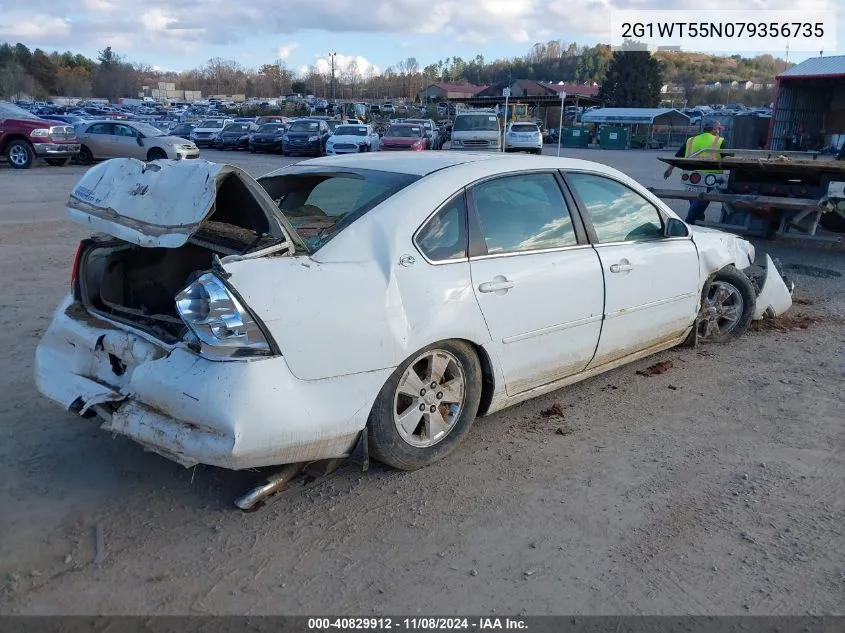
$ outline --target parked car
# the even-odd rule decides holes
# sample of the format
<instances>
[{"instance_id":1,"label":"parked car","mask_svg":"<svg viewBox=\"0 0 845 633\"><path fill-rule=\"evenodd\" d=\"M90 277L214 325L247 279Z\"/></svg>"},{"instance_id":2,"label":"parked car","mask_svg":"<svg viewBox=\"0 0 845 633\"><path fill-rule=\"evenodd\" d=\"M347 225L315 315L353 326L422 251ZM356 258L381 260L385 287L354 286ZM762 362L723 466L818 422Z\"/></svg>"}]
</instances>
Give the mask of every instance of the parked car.
<instances>
[{"instance_id":1,"label":"parked car","mask_svg":"<svg viewBox=\"0 0 845 633\"><path fill-rule=\"evenodd\" d=\"M287 124L273 123L267 123L260 126L255 132L250 135L248 146L249 152L283 152L283 139L288 127Z\"/></svg>"},{"instance_id":2,"label":"parked car","mask_svg":"<svg viewBox=\"0 0 845 633\"><path fill-rule=\"evenodd\" d=\"M52 121L57 121L71 126L75 126L86 121L86 119L82 117L70 115L39 115L41 119Z\"/></svg>"},{"instance_id":3,"label":"parked car","mask_svg":"<svg viewBox=\"0 0 845 633\"><path fill-rule=\"evenodd\" d=\"M541 154L543 149L543 138L539 128L535 123L525 122L513 122L508 125L505 138L505 150L509 152L524 151L536 154Z\"/></svg>"},{"instance_id":4,"label":"parked car","mask_svg":"<svg viewBox=\"0 0 845 633\"><path fill-rule=\"evenodd\" d=\"M333 134L338 127L344 123L340 120L336 120L332 119L334 120L327 120L326 122L329 129L330 134Z\"/></svg>"},{"instance_id":5,"label":"parked car","mask_svg":"<svg viewBox=\"0 0 845 633\"><path fill-rule=\"evenodd\" d=\"M345 124L337 127L332 135L328 138L325 149L327 155L353 153L368 152L378 148L379 141L379 137L370 125L349 125Z\"/></svg>"},{"instance_id":6,"label":"parked car","mask_svg":"<svg viewBox=\"0 0 845 633\"><path fill-rule=\"evenodd\" d=\"M195 144L182 138L170 135L144 122L107 120L88 122L77 127L80 146L76 161L87 166L97 160L121 157L135 158L144 161L150 161L162 159L195 159L199 157L199 150Z\"/></svg>"},{"instance_id":7,"label":"parked car","mask_svg":"<svg viewBox=\"0 0 845 633\"><path fill-rule=\"evenodd\" d=\"M0 102L0 154L4 155L10 166L16 169L26 169L31 167L37 159L43 159L51 166L63 166L79 152L80 146L74 128L61 122L41 119L23 108L8 102Z\"/></svg>"},{"instance_id":8,"label":"parked car","mask_svg":"<svg viewBox=\"0 0 845 633\"><path fill-rule=\"evenodd\" d=\"M248 149L250 130L250 123L239 123L235 122L224 127L215 140L213 147L220 150L235 149Z\"/></svg>"},{"instance_id":9,"label":"parked car","mask_svg":"<svg viewBox=\"0 0 845 633\"><path fill-rule=\"evenodd\" d=\"M426 140L426 149L436 150L441 148L439 132L436 125L433 120L429 119L409 118L404 120L405 123L419 124L423 126Z\"/></svg>"},{"instance_id":10,"label":"parked car","mask_svg":"<svg viewBox=\"0 0 845 633\"><path fill-rule=\"evenodd\" d=\"M424 153L387 160L377 154L322 158L291 165L255 180L240 168L203 161L167 161L154 170L130 159L109 161L89 169L74 188L67 205L70 218L98 234L81 242L73 265L72 284L36 350L36 387L66 410L99 418L104 431L125 436L184 466L199 464L241 469L367 454L393 467L411 471L446 457L467 435L475 419L675 346L737 339L756 318L790 309L790 290L767 255L754 273L755 248L737 235L686 225L667 205L625 174L600 164L545 156L530 160L505 154Z\"/></svg>"},{"instance_id":11,"label":"parked car","mask_svg":"<svg viewBox=\"0 0 845 633\"><path fill-rule=\"evenodd\" d=\"M233 122L231 119L206 119L197 124L191 134L190 140L199 147L209 147L213 145L217 136L223 129L227 125Z\"/></svg>"},{"instance_id":12,"label":"parked car","mask_svg":"<svg viewBox=\"0 0 845 633\"><path fill-rule=\"evenodd\" d=\"M283 116L260 116L255 119L254 126L255 131L262 126L269 123L284 124L288 122L287 118Z\"/></svg>"},{"instance_id":13,"label":"parked car","mask_svg":"<svg viewBox=\"0 0 845 633\"><path fill-rule=\"evenodd\" d=\"M501 132L499 118L494 113L475 111L457 113L454 120L451 135L450 150L467 151L488 151L501 152Z\"/></svg>"},{"instance_id":14,"label":"parked car","mask_svg":"<svg viewBox=\"0 0 845 633\"><path fill-rule=\"evenodd\" d=\"M168 130L168 135L182 138L186 140L190 140L191 133L195 129L196 125L188 123L178 123Z\"/></svg>"},{"instance_id":15,"label":"parked car","mask_svg":"<svg viewBox=\"0 0 845 633\"><path fill-rule=\"evenodd\" d=\"M386 114L391 114L395 112L395 109L394 104L390 103L383 103L380 107L380 112Z\"/></svg>"},{"instance_id":16,"label":"parked car","mask_svg":"<svg viewBox=\"0 0 845 633\"><path fill-rule=\"evenodd\" d=\"M390 125L379 143L379 151L423 151L426 147L426 142L425 131L422 125L410 123L395 123Z\"/></svg>"},{"instance_id":17,"label":"parked car","mask_svg":"<svg viewBox=\"0 0 845 633\"><path fill-rule=\"evenodd\" d=\"M329 129L326 121L319 119L300 119L292 123L283 138L283 155L291 155L302 154L319 156L323 155L329 134Z\"/></svg>"}]
</instances>

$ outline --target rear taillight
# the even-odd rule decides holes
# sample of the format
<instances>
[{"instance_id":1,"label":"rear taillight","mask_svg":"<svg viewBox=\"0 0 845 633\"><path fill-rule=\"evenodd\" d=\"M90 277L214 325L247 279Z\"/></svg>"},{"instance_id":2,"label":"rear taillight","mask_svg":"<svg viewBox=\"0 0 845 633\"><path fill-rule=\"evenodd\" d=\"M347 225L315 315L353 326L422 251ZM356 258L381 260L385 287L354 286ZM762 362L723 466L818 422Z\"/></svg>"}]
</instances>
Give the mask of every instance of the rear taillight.
<instances>
[{"instance_id":1,"label":"rear taillight","mask_svg":"<svg viewBox=\"0 0 845 633\"><path fill-rule=\"evenodd\" d=\"M694 185L700 183L701 179L701 174L697 173L693 173L690 177L690 183Z\"/></svg>"},{"instance_id":2,"label":"rear taillight","mask_svg":"<svg viewBox=\"0 0 845 633\"><path fill-rule=\"evenodd\" d=\"M71 279L71 289L75 294L77 286L78 274L81 257L84 249L84 242L80 242L78 247L73 261Z\"/></svg>"}]
</instances>

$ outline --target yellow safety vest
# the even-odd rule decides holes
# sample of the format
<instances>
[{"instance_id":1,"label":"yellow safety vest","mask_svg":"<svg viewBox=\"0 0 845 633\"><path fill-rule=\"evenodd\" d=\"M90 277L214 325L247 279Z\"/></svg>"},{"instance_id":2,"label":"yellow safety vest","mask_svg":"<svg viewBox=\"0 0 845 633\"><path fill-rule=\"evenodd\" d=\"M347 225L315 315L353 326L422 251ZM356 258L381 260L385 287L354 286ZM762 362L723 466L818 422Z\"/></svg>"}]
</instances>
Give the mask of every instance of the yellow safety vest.
<instances>
[{"instance_id":1,"label":"yellow safety vest","mask_svg":"<svg viewBox=\"0 0 845 633\"><path fill-rule=\"evenodd\" d=\"M724 139L708 132L706 132L688 139L686 145L685 157L690 157L694 154L696 154L695 158L699 158L709 160L718 160L721 156L719 152L701 150L720 149L723 143ZM694 170L700 173L722 173L723 170Z\"/></svg>"}]
</instances>

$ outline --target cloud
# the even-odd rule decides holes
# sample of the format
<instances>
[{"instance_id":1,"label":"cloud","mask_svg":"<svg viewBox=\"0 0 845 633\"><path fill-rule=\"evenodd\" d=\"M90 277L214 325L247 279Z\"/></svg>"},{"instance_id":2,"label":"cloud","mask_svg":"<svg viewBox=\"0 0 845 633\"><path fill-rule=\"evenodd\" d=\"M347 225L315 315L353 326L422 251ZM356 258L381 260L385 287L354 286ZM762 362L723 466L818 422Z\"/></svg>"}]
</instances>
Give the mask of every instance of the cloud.
<instances>
[{"instance_id":1,"label":"cloud","mask_svg":"<svg viewBox=\"0 0 845 633\"><path fill-rule=\"evenodd\" d=\"M71 33L71 23L67 18L38 13L30 14L19 10L9 12L2 11L3 18L0 22L0 40L6 39L14 42L39 41L53 37L65 38Z\"/></svg>"},{"instance_id":2,"label":"cloud","mask_svg":"<svg viewBox=\"0 0 845 633\"><path fill-rule=\"evenodd\" d=\"M691 10L703 8L699 0L582 0L578 4L543 0L368 0L363 6L359 0L336 0L319 4L309 0L286 0L284 12L278 11L278 0L252 0L243 3L230 0L144 0L141 9L135 0L5 0L0 23L0 38L47 48L79 47L81 41L99 49L109 41L122 53L133 54L156 52L179 53L221 45L248 46L253 38L273 35L281 38L308 30L361 35L365 37L388 34L406 40L419 33L425 35L419 55L432 52L448 54L448 42L462 42L493 49L499 44L524 44L551 39L608 41L610 34L609 19L611 9L658 10ZM795 0L711 0L706 8L712 11L735 9L795 10ZM834 10L842 0L802 0L801 11ZM285 59L293 53L293 45L279 46L278 56ZM425 42L432 37L431 48Z\"/></svg>"},{"instance_id":3,"label":"cloud","mask_svg":"<svg viewBox=\"0 0 845 633\"><path fill-rule=\"evenodd\" d=\"M349 71L353 61L357 69L358 75L365 76L370 73L377 74L381 72L380 68L362 56L349 56L338 53L334 59L335 76L341 76ZM304 75L309 73L313 70L320 74L327 75L331 75L331 57L327 54L315 56L315 61L311 66L305 65L300 66L297 70L300 75Z\"/></svg>"},{"instance_id":4,"label":"cloud","mask_svg":"<svg viewBox=\"0 0 845 633\"><path fill-rule=\"evenodd\" d=\"M279 47L276 52L277 58L282 59L288 59L294 50L299 47L299 43L293 43L285 45Z\"/></svg>"}]
</instances>

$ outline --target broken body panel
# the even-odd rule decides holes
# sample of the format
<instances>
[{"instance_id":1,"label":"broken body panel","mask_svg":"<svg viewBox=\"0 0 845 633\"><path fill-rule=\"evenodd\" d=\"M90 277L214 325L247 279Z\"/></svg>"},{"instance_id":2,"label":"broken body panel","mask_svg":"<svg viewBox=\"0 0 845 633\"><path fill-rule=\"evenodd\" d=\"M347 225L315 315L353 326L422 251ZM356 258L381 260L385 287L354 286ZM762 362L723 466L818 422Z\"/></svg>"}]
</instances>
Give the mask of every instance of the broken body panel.
<instances>
[{"instance_id":1,"label":"broken body panel","mask_svg":"<svg viewBox=\"0 0 845 633\"><path fill-rule=\"evenodd\" d=\"M486 414L679 344L694 326L695 310L690 310L688 328L652 338L606 355L600 364L584 362L582 371L534 381L509 394L504 376L502 337L490 329L474 294L472 260L458 260L445 266L425 264L409 238L436 208L468 184L490 175L490 158L454 158L447 177L436 154L438 175L418 180L358 219L314 253L277 207L262 180L324 166L325 170L351 165L352 158L321 159L283 169L256 181L237 168L199 161L142 163L129 159L108 161L89 170L74 190L67 208L73 220L114 237L93 239L82 259L73 291L61 304L36 352L36 379L39 391L74 412L99 415L104 429L132 438L143 446L187 467L199 463L236 469L345 457L351 454L379 392L397 366L421 348L444 339L470 340L487 359L492 389ZM170 302L183 285L211 269L247 308L271 343L272 354L253 358L206 358ZM753 246L734 235L694 228L690 238L698 252L699 278L687 280L689 292L700 293L707 279L727 265L746 268L756 259ZM157 307L145 293L131 305L119 300L128 290L104 271L121 270L130 255L157 272L170 253L194 253L178 266L156 295L164 298ZM783 312L791 303L788 289L769 258L755 317ZM640 187L639 191L671 218L672 212ZM545 302L566 302L565 293L550 293ZM249 241L241 233L263 233L262 240ZM367 154L366 162L381 161L379 154ZM593 248L586 254L601 266ZM579 170L597 166L577 161Z\"/></svg>"}]
</instances>

